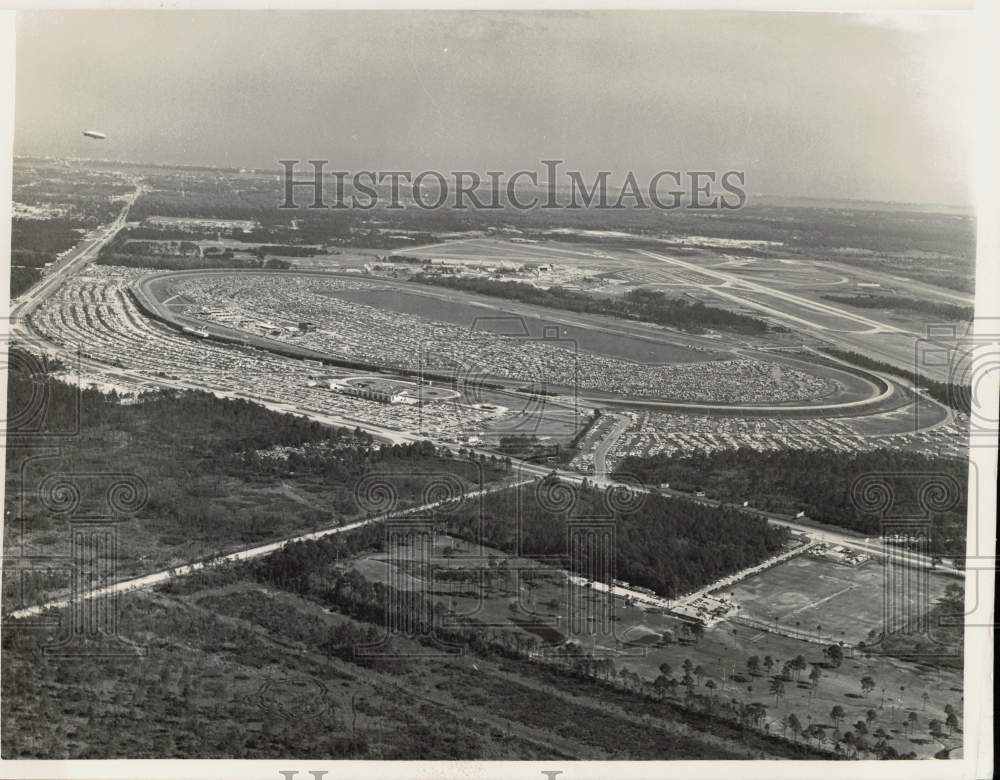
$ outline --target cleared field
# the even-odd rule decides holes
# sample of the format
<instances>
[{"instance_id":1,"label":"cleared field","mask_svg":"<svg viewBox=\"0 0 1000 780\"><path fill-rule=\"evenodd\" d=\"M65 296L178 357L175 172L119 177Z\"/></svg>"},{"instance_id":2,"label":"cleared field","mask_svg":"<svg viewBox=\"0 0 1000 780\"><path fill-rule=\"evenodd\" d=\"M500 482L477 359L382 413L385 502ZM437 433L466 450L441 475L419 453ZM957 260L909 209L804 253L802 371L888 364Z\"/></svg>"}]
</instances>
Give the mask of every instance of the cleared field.
<instances>
[{"instance_id":1,"label":"cleared field","mask_svg":"<svg viewBox=\"0 0 1000 780\"><path fill-rule=\"evenodd\" d=\"M649 683L661 675L664 663L679 682L687 660L698 674L696 688L704 692L710 679L719 700L764 704L771 733L782 733L782 719L793 712L803 724L812 721L832 733L836 726L829 713L836 704L846 711L841 731L853 730L870 708L876 712L868 730L885 729L894 748L926 758L961 743L961 733L943 739L932 739L926 729L931 718L943 719L946 704L961 707L962 679L959 671L925 667L888 657L847 655L840 667L828 665L818 644L724 622L705 630L700 638L689 636L681 620L631 604L616 596L608 606L602 594L568 582L561 572L538 562L506 555L496 550L438 534L429 547L399 547L392 558L381 552L357 558L350 564L367 578L397 588L420 591L441 603L447 622L471 620L492 631L514 632L531 639L539 649L558 652L560 644L571 640L598 659L611 659L618 674L628 669ZM783 613L805 625L823 623L824 632L846 630L858 619L869 625L881 615L881 600L873 594L882 570L876 565L854 570L801 557L746 581L754 589L768 588L760 597L784 601ZM784 693L777 698L770 691L771 674L748 672L746 662L753 655L772 658L776 674L784 662L802 655L808 664L821 666L823 675L815 688L808 683L808 671L784 684ZM849 586L856 586L841 597L793 617L792 612ZM870 674L878 685L874 694L863 696L859 679ZM828 569L846 573L843 583L817 577ZM908 730L903 722L908 712L918 713L918 727ZM932 598L949 581L934 577ZM750 604L737 588L737 599L749 610ZM883 704L880 691L883 687L888 693Z\"/></svg>"},{"instance_id":2,"label":"cleared field","mask_svg":"<svg viewBox=\"0 0 1000 780\"><path fill-rule=\"evenodd\" d=\"M540 263L550 262L590 265L604 269L621 264L620 254L609 248L547 241L524 243L487 238L471 238L397 251L397 254L433 259L461 260L515 263Z\"/></svg>"},{"instance_id":3,"label":"cleared field","mask_svg":"<svg viewBox=\"0 0 1000 780\"><path fill-rule=\"evenodd\" d=\"M843 641L851 644L867 640L868 631L881 629L886 596L883 585L884 565L874 560L852 567L808 555L801 555L727 589L732 592L747 616L770 622L776 620L786 628L795 628L829 642ZM928 606L943 594L948 583L955 580L942 576L929 576L926 594L912 592L907 599L911 607L916 607L926 595Z\"/></svg>"}]
</instances>

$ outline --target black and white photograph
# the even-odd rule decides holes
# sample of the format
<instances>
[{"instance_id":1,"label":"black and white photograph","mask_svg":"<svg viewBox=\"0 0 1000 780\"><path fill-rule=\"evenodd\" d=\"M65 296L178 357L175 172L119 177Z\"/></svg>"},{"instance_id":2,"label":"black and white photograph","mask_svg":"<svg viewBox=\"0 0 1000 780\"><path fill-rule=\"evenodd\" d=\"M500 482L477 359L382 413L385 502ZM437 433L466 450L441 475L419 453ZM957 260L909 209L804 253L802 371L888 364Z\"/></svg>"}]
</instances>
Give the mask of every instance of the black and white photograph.
<instances>
[{"instance_id":1,"label":"black and white photograph","mask_svg":"<svg viewBox=\"0 0 1000 780\"><path fill-rule=\"evenodd\" d=\"M1000 324L995 154L989 122L983 9L537 8L160 8L22 8L0 15L0 109L2 305L3 485L0 771L5 777L538 778L670 777L682 761L693 777L992 778L993 599Z\"/></svg>"}]
</instances>

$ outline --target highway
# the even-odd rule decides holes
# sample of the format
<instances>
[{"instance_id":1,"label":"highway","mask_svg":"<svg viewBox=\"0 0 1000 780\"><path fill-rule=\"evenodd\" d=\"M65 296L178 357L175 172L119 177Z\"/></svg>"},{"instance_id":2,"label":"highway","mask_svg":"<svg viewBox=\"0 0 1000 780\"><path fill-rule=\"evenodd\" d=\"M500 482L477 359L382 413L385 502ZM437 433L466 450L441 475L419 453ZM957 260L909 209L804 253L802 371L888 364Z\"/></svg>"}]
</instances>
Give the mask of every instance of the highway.
<instances>
[{"instance_id":1,"label":"highway","mask_svg":"<svg viewBox=\"0 0 1000 780\"><path fill-rule=\"evenodd\" d=\"M611 428L594 449L594 476L596 482L606 482L608 477L607 472L607 455L615 444L628 428L631 422L630 418L625 415L612 415L607 413L604 415L612 417L613 423Z\"/></svg>"},{"instance_id":2,"label":"highway","mask_svg":"<svg viewBox=\"0 0 1000 780\"><path fill-rule=\"evenodd\" d=\"M96 258L101 249L114 238L125 224L129 210L141 192L141 186L137 183L135 192L128 197L126 204L115 220L108 225L99 227L87 234L81 242L70 250L50 268L49 272L35 285L18 298L11 314L15 327L61 286L67 278L68 279Z\"/></svg>"},{"instance_id":3,"label":"highway","mask_svg":"<svg viewBox=\"0 0 1000 780\"><path fill-rule=\"evenodd\" d=\"M564 481L579 485L585 480L598 487L618 485L647 494L659 494L668 498L682 498L705 506L726 507L753 516L762 517L772 524L786 527L809 538L811 542L839 545L862 551L870 555L884 556L887 552L880 539L868 537L849 531L808 522L799 522L788 516L748 507L738 506L710 498L695 496L689 493L671 489L646 487L640 487L631 482L620 482L610 478L598 479L593 475L586 475L564 469L548 467L514 459L512 464L522 474L538 477L553 475ZM891 560L900 564L929 567L931 563L930 557L900 550L887 553ZM940 563L934 571L964 577L964 571ZM479 454L487 455L496 454L487 450L475 450Z\"/></svg>"},{"instance_id":4,"label":"highway","mask_svg":"<svg viewBox=\"0 0 1000 780\"><path fill-rule=\"evenodd\" d=\"M439 500L401 511L387 513L371 518L295 536L257 546L124 580L105 586L85 590L77 595L78 599L87 600L150 588L210 567L232 562L252 560L273 553L294 542L314 540L359 529L364 526L426 513L449 502ZM810 544L818 542L842 545L862 550L874 555L885 555L885 550L880 543L841 531L823 529L794 522L782 516L740 506L739 511L762 517L775 524L785 526L808 537ZM521 461L513 461L518 477L464 495L467 500L534 483L541 477L553 474L565 481L580 485L588 477L559 469L553 469ZM36 617L51 609L61 609L70 605L72 597L63 597L11 612L8 618L14 620ZM645 603L670 604L668 600L606 583L593 583L594 588L610 590L620 596L627 596ZM677 491L638 488L628 485L630 489L670 496L680 496L704 505L723 506L721 502L706 498L695 498ZM889 555L891 560L906 565L929 566L930 562L926 557L900 551ZM719 583L711 583L697 592L681 598L678 603L686 603L699 595L716 589ZM938 571L962 576L962 572L939 565ZM786 553L790 557L803 551L804 547ZM605 485L618 484L610 480L605 480ZM730 574L723 581L732 582ZM747 571L752 574L759 566ZM489 455L490 451L476 451Z\"/></svg>"}]
</instances>

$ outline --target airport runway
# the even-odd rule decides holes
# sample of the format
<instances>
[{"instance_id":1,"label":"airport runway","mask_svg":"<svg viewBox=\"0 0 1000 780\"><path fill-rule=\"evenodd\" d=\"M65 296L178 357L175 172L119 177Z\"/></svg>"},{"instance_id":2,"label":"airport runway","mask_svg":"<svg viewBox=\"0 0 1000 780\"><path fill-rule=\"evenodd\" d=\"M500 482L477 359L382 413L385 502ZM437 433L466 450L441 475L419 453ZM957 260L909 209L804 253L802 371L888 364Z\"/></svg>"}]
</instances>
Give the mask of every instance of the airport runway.
<instances>
[{"instance_id":1,"label":"airport runway","mask_svg":"<svg viewBox=\"0 0 1000 780\"><path fill-rule=\"evenodd\" d=\"M935 365L920 360L919 350L929 334L900 328L858 313L749 280L738 275L724 272L712 267L702 266L659 253L637 250L640 254L665 265L708 275L726 284L721 287L714 285L695 285L707 295L722 297L739 306L757 310L771 317L789 322L794 330L807 333L823 342L886 362L908 371L919 369L919 373L933 380L954 383L957 379L951 375L952 367ZM806 316L812 310L818 317L837 318L861 327L855 330L837 328L833 323L823 323ZM781 303L793 307L795 313L783 310ZM957 295L951 296L970 304L969 298ZM958 342L954 339L946 339L947 343ZM753 296L741 295L741 291ZM766 302L773 299L773 305ZM956 334L959 340L963 334Z\"/></svg>"},{"instance_id":2,"label":"airport runway","mask_svg":"<svg viewBox=\"0 0 1000 780\"><path fill-rule=\"evenodd\" d=\"M736 290L745 289L773 297L801 308L809 309L866 326L869 330L864 332L895 333L909 333L908 331L874 320L868 317L758 283L737 275L723 272L713 268L701 266L669 256L644 250L636 250L641 254L656 260L713 277L728 284ZM776 317L788 319L812 329L835 330L787 313L778 308L757 303L727 292L723 292L717 287L705 284L704 288L715 294L732 299L748 306L762 310Z\"/></svg>"}]
</instances>

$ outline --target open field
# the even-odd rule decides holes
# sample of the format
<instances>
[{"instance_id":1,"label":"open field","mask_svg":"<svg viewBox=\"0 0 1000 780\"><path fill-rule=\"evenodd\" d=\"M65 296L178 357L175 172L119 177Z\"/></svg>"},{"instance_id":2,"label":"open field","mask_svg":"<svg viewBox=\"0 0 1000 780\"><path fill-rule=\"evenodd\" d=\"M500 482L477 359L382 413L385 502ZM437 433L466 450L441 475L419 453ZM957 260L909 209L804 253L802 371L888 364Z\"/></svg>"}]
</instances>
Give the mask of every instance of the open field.
<instances>
[{"instance_id":1,"label":"open field","mask_svg":"<svg viewBox=\"0 0 1000 780\"><path fill-rule=\"evenodd\" d=\"M960 742L960 735L941 741L930 738L926 731L929 718L944 719L943 707L949 703L960 709L962 680L954 670L928 668L886 657L848 657L836 668L824 659L821 645L727 622L706 629L700 638L690 637L682 621L570 583L563 574L543 564L437 534L430 548L403 545L390 556L382 552L358 558L352 565L368 579L424 594L446 607L446 625L472 620L493 630L526 632L540 652L554 652L569 639L596 658L612 660L618 672L628 668L650 684L661 674L660 665L667 663L679 681L685 659L705 670L697 686L702 691L710 678L720 699L764 703L772 733L781 733L781 719L793 711L804 725L809 720L834 728L829 713L835 704L844 707L846 725L865 718L865 711L874 707L877 715L869 730L884 726L897 750L928 756ZM823 636L879 625L881 614L880 568L869 563L855 570L829 563L837 576L846 571L845 582L857 587L802 614L801 620L824 623ZM848 586L820 579L828 564L801 556L747 580L746 593L760 592L760 603L743 594L743 582L730 588L746 610L763 604L765 596L759 583L771 578L767 597L776 597L789 622L804 598L818 600ZM748 673L745 660L753 655L773 658L776 673L784 662L800 655L823 672L815 689L805 679L785 682L785 692L777 701L769 691L768 675ZM864 696L858 680L866 674L875 678L878 693ZM919 725L912 733L903 724L904 713L917 712ZM939 595L949 578L932 578L932 599ZM809 568L796 578L794 566ZM881 689L891 692L882 705ZM780 596L787 585L789 596Z\"/></svg>"},{"instance_id":2,"label":"open field","mask_svg":"<svg viewBox=\"0 0 1000 780\"><path fill-rule=\"evenodd\" d=\"M850 644L869 641L869 632L881 628L883 609L887 608L883 579L886 575L886 564L873 559L853 567L809 555L802 555L742 581L730 588L741 607L741 614L767 622L777 621L785 628L792 628L830 642L843 641ZM955 578L933 575L927 578L927 592L918 592L916 587L908 594L904 605L893 605L894 609L909 610L921 603L933 603L943 595L946 587ZM894 576L900 576L899 566Z\"/></svg>"}]
</instances>

